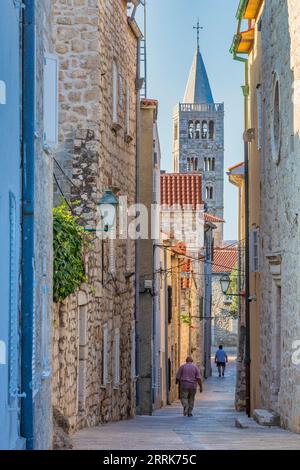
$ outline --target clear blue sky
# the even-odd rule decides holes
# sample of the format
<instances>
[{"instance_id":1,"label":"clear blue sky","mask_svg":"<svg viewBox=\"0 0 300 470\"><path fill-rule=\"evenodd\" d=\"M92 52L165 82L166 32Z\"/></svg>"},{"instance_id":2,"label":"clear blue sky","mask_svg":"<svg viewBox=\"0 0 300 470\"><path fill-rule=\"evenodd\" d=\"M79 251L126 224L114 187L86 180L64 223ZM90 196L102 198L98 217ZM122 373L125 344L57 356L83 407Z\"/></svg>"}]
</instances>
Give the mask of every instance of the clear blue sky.
<instances>
[{"instance_id":1,"label":"clear blue sky","mask_svg":"<svg viewBox=\"0 0 300 470\"><path fill-rule=\"evenodd\" d=\"M147 42L148 52L148 97L159 99L159 128L162 152L162 168L172 172L172 113L174 105L183 99L185 87L196 46L196 32L192 29L197 22L198 16L204 29L200 34L200 45L215 101L225 103L225 171L231 165L243 160L243 145L242 141L243 121L243 100L241 88L243 81L243 65L232 60L229 50L236 27L235 13L240 0L147 0L148 28ZM237 239L237 189L227 182L227 177L225 174L225 239Z\"/></svg>"}]
</instances>

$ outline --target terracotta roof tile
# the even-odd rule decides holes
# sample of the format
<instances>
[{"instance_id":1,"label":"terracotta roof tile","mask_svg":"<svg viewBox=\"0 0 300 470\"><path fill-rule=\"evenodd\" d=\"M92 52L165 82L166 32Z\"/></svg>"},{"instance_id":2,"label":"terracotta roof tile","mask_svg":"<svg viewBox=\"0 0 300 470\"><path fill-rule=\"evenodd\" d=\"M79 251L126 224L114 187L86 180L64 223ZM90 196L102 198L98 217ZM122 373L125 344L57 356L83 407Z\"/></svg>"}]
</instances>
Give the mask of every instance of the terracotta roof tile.
<instances>
[{"instance_id":1,"label":"terracotta roof tile","mask_svg":"<svg viewBox=\"0 0 300 470\"><path fill-rule=\"evenodd\" d=\"M203 205L202 192L202 175L198 173L185 174L179 173L175 173L171 174L165 174L161 175L161 206L175 206L182 208L185 206L192 206L194 210L197 205Z\"/></svg>"},{"instance_id":2,"label":"terracotta roof tile","mask_svg":"<svg viewBox=\"0 0 300 470\"><path fill-rule=\"evenodd\" d=\"M221 218L220 218L208 213L205 213L204 216L205 221L215 223L225 223L225 220Z\"/></svg>"},{"instance_id":3,"label":"terracotta roof tile","mask_svg":"<svg viewBox=\"0 0 300 470\"><path fill-rule=\"evenodd\" d=\"M213 261L212 272L216 274L219 273L226 273L230 274L237 265L238 259L238 250L235 248L216 248L214 251L214 257Z\"/></svg>"}]
</instances>

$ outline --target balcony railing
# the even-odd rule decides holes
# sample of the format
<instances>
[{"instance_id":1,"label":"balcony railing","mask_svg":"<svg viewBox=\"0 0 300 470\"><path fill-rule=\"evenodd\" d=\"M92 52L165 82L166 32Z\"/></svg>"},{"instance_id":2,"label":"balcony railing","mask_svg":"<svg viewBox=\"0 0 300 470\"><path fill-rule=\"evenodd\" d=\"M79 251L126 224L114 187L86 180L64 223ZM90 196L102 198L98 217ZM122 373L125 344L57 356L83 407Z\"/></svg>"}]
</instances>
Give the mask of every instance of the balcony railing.
<instances>
[{"instance_id":1,"label":"balcony railing","mask_svg":"<svg viewBox=\"0 0 300 470\"><path fill-rule=\"evenodd\" d=\"M183 112L223 112L224 110L224 103L203 104L196 104L180 103L180 111Z\"/></svg>"}]
</instances>

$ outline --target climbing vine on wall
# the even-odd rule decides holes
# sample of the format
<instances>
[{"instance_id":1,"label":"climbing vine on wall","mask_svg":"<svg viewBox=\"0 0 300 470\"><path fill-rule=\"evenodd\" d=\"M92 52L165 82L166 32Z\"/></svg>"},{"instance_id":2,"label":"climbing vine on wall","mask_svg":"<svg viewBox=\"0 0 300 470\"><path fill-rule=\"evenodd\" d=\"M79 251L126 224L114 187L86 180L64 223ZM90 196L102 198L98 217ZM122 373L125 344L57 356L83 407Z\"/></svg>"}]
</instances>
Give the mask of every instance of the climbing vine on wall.
<instances>
[{"instance_id":1,"label":"climbing vine on wall","mask_svg":"<svg viewBox=\"0 0 300 470\"><path fill-rule=\"evenodd\" d=\"M78 287L86 280L85 275L83 256L84 247L86 238L84 230L78 223L78 219L72 215L65 202L53 209L53 224L54 254L53 267L54 271L53 276L53 298L55 303L63 300L71 294L75 292Z\"/></svg>"}]
</instances>

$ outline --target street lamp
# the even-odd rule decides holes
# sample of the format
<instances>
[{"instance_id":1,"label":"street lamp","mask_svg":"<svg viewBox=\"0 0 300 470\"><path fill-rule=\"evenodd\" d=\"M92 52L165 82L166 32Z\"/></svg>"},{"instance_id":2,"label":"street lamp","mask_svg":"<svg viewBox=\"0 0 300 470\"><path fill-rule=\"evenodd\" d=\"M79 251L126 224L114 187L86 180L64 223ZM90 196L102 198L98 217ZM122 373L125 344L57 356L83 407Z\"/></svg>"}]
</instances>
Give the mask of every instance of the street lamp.
<instances>
[{"instance_id":1,"label":"street lamp","mask_svg":"<svg viewBox=\"0 0 300 470\"><path fill-rule=\"evenodd\" d=\"M245 292L235 293L228 292L230 288L231 283L231 279L229 275L225 274L227 275L222 276L222 277L220 280L221 289L224 295L228 295L232 297L246 297L246 296ZM247 298L249 301L256 300L256 296L255 296Z\"/></svg>"},{"instance_id":2,"label":"street lamp","mask_svg":"<svg viewBox=\"0 0 300 470\"><path fill-rule=\"evenodd\" d=\"M107 189L102 196L99 201L99 206L102 220L104 228L104 231L108 232L109 228L113 227L115 221L116 215L116 211L118 204L119 206L119 201L117 197L111 189Z\"/></svg>"},{"instance_id":3,"label":"street lamp","mask_svg":"<svg viewBox=\"0 0 300 470\"><path fill-rule=\"evenodd\" d=\"M225 275L220 279L221 289L224 295L227 295L229 288L230 288L231 280L229 276L230 275Z\"/></svg>"}]
</instances>

